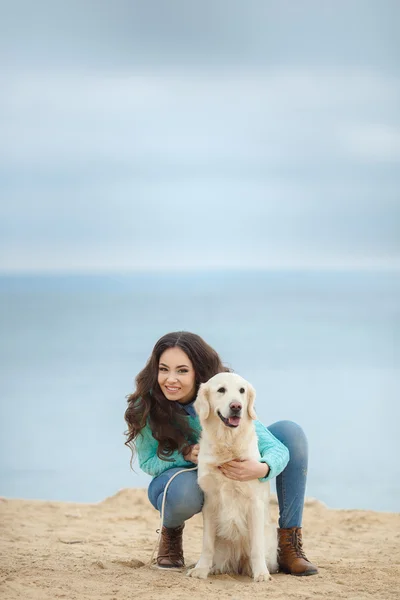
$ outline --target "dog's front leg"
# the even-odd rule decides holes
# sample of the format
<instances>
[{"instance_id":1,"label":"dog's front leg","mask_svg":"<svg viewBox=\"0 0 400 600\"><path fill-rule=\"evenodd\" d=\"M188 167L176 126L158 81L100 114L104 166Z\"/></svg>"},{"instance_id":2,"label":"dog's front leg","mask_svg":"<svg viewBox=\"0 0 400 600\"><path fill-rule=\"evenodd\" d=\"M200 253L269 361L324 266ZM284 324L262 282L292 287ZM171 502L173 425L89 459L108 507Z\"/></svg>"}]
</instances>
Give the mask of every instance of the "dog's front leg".
<instances>
[{"instance_id":1,"label":"dog's front leg","mask_svg":"<svg viewBox=\"0 0 400 600\"><path fill-rule=\"evenodd\" d=\"M264 523L265 519L264 512L265 508L262 499L256 498L251 508L250 519L251 522L250 529L251 540L250 545L250 561L253 577L254 582L270 581L271 577L266 564L265 551L264 528Z\"/></svg>"},{"instance_id":2,"label":"dog's front leg","mask_svg":"<svg viewBox=\"0 0 400 600\"><path fill-rule=\"evenodd\" d=\"M206 579L212 567L213 563L215 545L216 527L215 521L211 505L206 496L202 511L203 513L203 543L202 552L199 560L195 567L188 572L188 576L202 579Z\"/></svg>"}]
</instances>

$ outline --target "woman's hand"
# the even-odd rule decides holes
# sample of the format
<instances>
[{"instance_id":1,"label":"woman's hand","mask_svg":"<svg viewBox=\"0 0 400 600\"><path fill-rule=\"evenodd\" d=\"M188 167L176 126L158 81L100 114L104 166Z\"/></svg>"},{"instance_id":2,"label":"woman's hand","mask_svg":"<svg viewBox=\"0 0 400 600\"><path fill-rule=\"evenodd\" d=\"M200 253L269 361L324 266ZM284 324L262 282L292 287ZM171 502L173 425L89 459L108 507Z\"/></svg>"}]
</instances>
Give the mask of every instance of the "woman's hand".
<instances>
[{"instance_id":1,"label":"woman's hand","mask_svg":"<svg viewBox=\"0 0 400 600\"><path fill-rule=\"evenodd\" d=\"M200 448L199 444L196 444L189 446L183 454L184 459L189 462L193 462L194 464L198 464L198 460L199 448Z\"/></svg>"},{"instance_id":2,"label":"woman's hand","mask_svg":"<svg viewBox=\"0 0 400 600\"><path fill-rule=\"evenodd\" d=\"M240 481L250 481L252 480L266 477L270 469L266 463L262 463L256 460L252 459L243 461L235 460L222 464L218 468L227 478Z\"/></svg>"}]
</instances>

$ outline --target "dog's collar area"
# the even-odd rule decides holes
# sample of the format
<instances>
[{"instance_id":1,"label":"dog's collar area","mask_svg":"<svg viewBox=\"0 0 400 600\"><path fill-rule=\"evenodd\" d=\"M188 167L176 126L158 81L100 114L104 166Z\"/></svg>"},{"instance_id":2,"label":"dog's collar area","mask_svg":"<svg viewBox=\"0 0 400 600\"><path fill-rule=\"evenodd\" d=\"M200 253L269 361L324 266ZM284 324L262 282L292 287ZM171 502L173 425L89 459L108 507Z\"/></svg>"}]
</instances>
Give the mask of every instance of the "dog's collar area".
<instances>
[{"instance_id":1,"label":"dog's collar area","mask_svg":"<svg viewBox=\"0 0 400 600\"><path fill-rule=\"evenodd\" d=\"M237 428L239 424L240 421L235 425L236 424L233 424L229 423L229 419L224 417L223 416L218 409L217 413L219 417L224 424L225 425L232 428ZM240 420L240 417L235 416L237 418Z\"/></svg>"}]
</instances>

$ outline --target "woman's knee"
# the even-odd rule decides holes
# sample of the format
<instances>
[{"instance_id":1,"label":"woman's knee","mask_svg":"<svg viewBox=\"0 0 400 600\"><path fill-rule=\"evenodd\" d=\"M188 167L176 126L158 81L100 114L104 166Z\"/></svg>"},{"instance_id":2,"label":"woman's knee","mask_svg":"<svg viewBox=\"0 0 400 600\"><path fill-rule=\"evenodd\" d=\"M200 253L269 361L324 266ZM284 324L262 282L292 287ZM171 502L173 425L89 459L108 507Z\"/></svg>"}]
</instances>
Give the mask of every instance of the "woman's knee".
<instances>
[{"instance_id":1,"label":"woman's knee","mask_svg":"<svg viewBox=\"0 0 400 600\"><path fill-rule=\"evenodd\" d=\"M278 439L289 449L291 459L295 457L302 458L307 458L308 454L308 443L307 438L301 426L294 422L289 420L283 420L273 424L270 428L271 433Z\"/></svg>"}]
</instances>

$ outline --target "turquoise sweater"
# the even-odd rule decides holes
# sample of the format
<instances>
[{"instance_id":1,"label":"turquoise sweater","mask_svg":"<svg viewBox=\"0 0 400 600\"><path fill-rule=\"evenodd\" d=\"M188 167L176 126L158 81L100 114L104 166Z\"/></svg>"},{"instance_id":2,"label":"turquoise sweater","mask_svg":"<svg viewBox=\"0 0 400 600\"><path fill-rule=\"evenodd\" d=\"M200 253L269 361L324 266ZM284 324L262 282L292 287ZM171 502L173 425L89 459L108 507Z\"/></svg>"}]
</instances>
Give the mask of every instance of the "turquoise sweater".
<instances>
[{"instance_id":1,"label":"turquoise sweater","mask_svg":"<svg viewBox=\"0 0 400 600\"><path fill-rule=\"evenodd\" d=\"M136 448L138 456L140 468L146 473L154 477L158 476L165 471L172 468L179 467L185 468L193 467L194 463L186 461L181 453L176 450L170 457L171 461L162 460L157 455L157 451L158 443L153 436L150 428L147 424L141 431L136 440ZM289 450L277 439L270 432L261 422L256 420L255 423L255 428L258 440L258 446L261 458L260 461L269 465L270 469L267 476L259 481L267 481L279 475L285 468L289 460ZM201 428L198 416L188 416L190 427L197 432L197 442L200 436Z\"/></svg>"}]
</instances>

